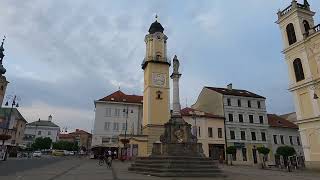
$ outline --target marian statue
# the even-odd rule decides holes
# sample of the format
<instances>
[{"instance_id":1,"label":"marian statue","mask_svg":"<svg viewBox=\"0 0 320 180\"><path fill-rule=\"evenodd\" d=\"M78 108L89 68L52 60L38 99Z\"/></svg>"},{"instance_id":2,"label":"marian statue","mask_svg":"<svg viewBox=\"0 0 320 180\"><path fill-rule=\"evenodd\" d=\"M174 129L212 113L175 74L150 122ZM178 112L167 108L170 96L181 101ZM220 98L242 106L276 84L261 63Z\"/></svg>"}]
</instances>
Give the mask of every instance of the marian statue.
<instances>
[{"instance_id":1,"label":"marian statue","mask_svg":"<svg viewBox=\"0 0 320 180\"><path fill-rule=\"evenodd\" d=\"M177 60L177 56L175 54L173 61L173 74L179 74L179 63L180 65L178 58Z\"/></svg>"}]
</instances>

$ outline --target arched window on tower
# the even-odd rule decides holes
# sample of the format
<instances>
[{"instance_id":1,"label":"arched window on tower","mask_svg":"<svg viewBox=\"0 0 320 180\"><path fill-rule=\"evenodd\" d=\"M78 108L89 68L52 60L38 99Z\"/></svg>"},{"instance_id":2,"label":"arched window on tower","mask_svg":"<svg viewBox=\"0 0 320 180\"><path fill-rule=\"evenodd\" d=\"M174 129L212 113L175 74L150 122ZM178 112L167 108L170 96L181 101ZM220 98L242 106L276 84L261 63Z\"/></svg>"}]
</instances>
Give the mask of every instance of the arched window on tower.
<instances>
[{"instance_id":1,"label":"arched window on tower","mask_svg":"<svg viewBox=\"0 0 320 180\"><path fill-rule=\"evenodd\" d=\"M308 22L309 21L304 20L303 23L306 36L307 35L309 35L309 32L310 26Z\"/></svg>"},{"instance_id":2,"label":"arched window on tower","mask_svg":"<svg viewBox=\"0 0 320 180\"><path fill-rule=\"evenodd\" d=\"M298 57L297 59L294 60L293 63L294 70L296 79L297 82L305 79L304 74L304 73L301 61Z\"/></svg>"},{"instance_id":3,"label":"arched window on tower","mask_svg":"<svg viewBox=\"0 0 320 180\"><path fill-rule=\"evenodd\" d=\"M292 23L291 23L287 25L286 30L289 43L289 45L290 45L296 42L296 38L295 31L294 27Z\"/></svg>"}]
</instances>

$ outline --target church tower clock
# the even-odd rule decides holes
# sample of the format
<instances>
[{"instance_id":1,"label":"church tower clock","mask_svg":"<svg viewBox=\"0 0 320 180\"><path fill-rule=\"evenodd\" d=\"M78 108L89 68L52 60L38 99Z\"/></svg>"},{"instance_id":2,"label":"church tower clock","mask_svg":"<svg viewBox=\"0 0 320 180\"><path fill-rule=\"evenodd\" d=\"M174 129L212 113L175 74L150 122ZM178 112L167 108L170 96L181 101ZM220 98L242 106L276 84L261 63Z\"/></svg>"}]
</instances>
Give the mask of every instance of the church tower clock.
<instances>
[{"instance_id":1,"label":"church tower clock","mask_svg":"<svg viewBox=\"0 0 320 180\"><path fill-rule=\"evenodd\" d=\"M163 126L170 118L170 101L169 72L170 62L167 58L167 36L163 33L164 29L160 23L156 19L156 21L152 23L149 29L149 34L145 35L146 51L145 57L142 64L142 68L144 71L144 84L143 107L143 134L148 135L148 142L147 153L150 154L152 149L152 146L155 141L159 141L159 137L163 134Z\"/></svg>"}]
</instances>

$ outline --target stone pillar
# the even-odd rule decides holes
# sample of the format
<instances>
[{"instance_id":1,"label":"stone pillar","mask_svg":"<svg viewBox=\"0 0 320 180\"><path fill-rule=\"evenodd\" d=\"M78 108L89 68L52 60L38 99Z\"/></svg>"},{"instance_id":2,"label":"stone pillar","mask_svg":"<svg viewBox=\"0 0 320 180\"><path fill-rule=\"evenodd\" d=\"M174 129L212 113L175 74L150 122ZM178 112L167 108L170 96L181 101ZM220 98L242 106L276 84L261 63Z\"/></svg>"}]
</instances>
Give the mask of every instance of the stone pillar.
<instances>
[{"instance_id":1,"label":"stone pillar","mask_svg":"<svg viewBox=\"0 0 320 180\"><path fill-rule=\"evenodd\" d=\"M181 116L180 110L181 110L180 100L179 93L179 80L181 76L182 75L178 72L179 66L179 62L177 58L177 56L175 56L173 60L173 67L174 69L172 75L170 76L173 81L173 109L172 116Z\"/></svg>"}]
</instances>

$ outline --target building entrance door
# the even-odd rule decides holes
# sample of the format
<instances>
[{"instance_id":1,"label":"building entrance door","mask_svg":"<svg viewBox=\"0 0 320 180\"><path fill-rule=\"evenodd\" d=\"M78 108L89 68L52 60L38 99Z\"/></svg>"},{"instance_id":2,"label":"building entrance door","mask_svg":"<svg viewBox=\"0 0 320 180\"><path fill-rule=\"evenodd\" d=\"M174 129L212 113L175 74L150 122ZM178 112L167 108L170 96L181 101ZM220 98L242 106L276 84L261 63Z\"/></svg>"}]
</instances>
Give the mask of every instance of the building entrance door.
<instances>
[{"instance_id":1,"label":"building entrance door","mask_svg":"<svg viewBox=\"0 0 320 180\"><path fill-rule=\"evenodd\" d=\"M219 160L221 156L222 159L224 159L224 145L222 144L209 144L209 157L210 157L215 160Z\"/></svg>"},{"instance_id":2,"label":"building entrance door","mask_svg":"<svg viewBox=\"0 0 320 180\"><path fill-rule=\"evenodd\" d=\"M253 155L254 164L257 164L257 149L252 149Z\"/></svg>"}]
</instances>

